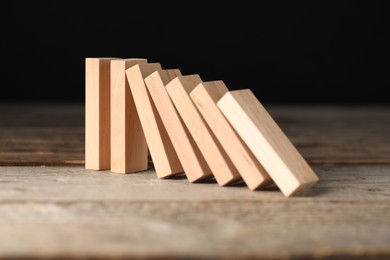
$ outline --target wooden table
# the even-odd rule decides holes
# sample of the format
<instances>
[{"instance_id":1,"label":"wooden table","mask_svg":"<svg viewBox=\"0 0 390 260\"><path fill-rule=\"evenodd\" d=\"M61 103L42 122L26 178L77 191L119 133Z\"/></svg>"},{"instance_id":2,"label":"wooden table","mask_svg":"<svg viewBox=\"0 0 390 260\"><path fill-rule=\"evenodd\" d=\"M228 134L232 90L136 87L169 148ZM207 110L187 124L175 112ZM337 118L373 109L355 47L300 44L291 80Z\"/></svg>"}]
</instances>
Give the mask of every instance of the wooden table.
<instances>
[{"instance_id":1,"label":"wooden table","mask_svg":"<svg viewBox=\"0 0 390 260\"><path fill-rule=\"evenodd\" d=\"M275 187L251 193L243 184L221 188L213 181L191 184L182 176L167 180L157 179L151 163L149 171L126 175L107 172L88 171L84 169L84 108L82 104L0 104L0 259L15 258L99 258L103 259L144 258L261 258L328 258L332 259L369 258L390 259L390 107L282 106L266 106L275 119L322 179L307 196L285 198Z\"/></svg>"}]
</instances>

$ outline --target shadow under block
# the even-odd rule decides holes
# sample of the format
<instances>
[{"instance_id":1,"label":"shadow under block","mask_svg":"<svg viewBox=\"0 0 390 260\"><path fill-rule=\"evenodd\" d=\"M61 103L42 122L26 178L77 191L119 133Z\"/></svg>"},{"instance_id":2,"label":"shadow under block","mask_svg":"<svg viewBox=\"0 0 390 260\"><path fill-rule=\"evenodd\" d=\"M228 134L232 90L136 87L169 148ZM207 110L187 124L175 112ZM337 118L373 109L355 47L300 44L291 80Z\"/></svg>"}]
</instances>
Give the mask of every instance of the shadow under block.
<instances>
[{"instance_id":1,"label":"shadow under block","mask_svg":"<svg viewBox=\"0 0 390 260\"><path fill-rule=\"evenodd\" d=\"M136 109L133 98L126 79L126 75L125 70L140 63L146 63L147 59L124 59L122 60L113 60L111 63L111 171L119 173L128 173L142 171L148 169L148 154L146 142L138 115Z\"/></svg>"},{"instance_id":2,"label":"shadow under block","mask_svg":"<svg viewBox=\"0 0 390 260\"><path fill-rule=\"evenodd\" d=\"M217 105L217 103L223 95L229 91L228 89L222 81L201 82L190 94L191 97L194 103L219 142L226 152L246 183L249 189L254 190L269 183L271 180L267 173L245 144L237 134L220 110Z\"/></svg>"},{"instance_id":3,"label":"shadow under block","mask_svg":"<svg viewBox=\"0 0 390 260\"><path fill-rule=\"evenodd\" d=\"M142 127L153 162L158 178L163 178L183 172L183 169L175 150L152 100L145 85L144 78L157 70L161 70L161 65L157 63L150 64L138 64L126 70L126 74Z\"/></svg>"},{"instance_id":4,"label":"shadow under block","mask_svg":"<svg viewBox=\"0 0 390 260\"><path fill-rule=\"evenodd\" d=\"M110 65L112 58L86 58L85 63L85 73L86 77L85 82L85 168L95 170L105 170L110 168Z\"/></svg>"},{"instance_id":5,"label":"shadow under block","mask_svg":"<svg viewBox=\"0 0 390 260\"><path fill-rule=\"evenodd\" d=\"M209 166L216 180L220 186L225 185L240 178L240 176L237 170L234 166L224 150L214 136L202 118L188 94L202 81L198 75L191 75L189 76L181 76L177 77L169 83L167 84L166 88L176 108L205 159Z\"/></svg>"},{"instance_id":6,"label":"shadow under block","mask_svg":"<svg viewBox=\"0 0 390 260\"><path fill-rule=\"evenodd\" d=\"M254 94L248 89L227 92L217 104L225 116L253 153L286 197L298 193L307 189L315 183L319 179L308 164L258 100Z\"/></svg>"},{"instance_id":7,"label":"shadow under block","mask_svg":"<svg viewBox=\"0 0 390 260\"><path fill-rule=\"evenodd\" d=\"M165 88L166 85L172 80L181 74L179 70L158 70L145 78L145 82L155 106L175 150L176 151L182 166L189 181L192 182L197 181L212 176L211 171L200 151L177 112Z\"/></svg>"}]
</instances>

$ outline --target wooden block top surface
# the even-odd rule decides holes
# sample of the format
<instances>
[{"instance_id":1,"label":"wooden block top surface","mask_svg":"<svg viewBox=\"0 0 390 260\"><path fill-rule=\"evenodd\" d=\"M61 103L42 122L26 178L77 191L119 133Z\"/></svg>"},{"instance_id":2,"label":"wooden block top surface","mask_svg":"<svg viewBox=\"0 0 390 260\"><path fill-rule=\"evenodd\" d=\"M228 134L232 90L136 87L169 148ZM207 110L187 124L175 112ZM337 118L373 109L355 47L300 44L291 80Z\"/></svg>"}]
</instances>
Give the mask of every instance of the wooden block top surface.
<instances>
[{"instance_id":1,"label":"wooden block top surface","mask_svg":"<svg viewBox=\"0 0 390 260\"><path fill-rule=\"evenodd\" d=\"M111 62L113 64L124 64L124 65L126 69L136 65L137 64L147 64L147 59L135 58L131 58L127 59L112 59Z\"/></svg>"},{"instance_id":2,"label":"wooden block top surface","mask_svg":"<svg viewBox=\"0 0 390 260\"><path fill-rule=\"evenodd\" d=\"M280 189L287 197L309 187L319 179L301 155L254 95L249 89L227 92L220 100L218 104L224 114L264 167Z\"/></svg>"},{"instance_id":3,"label":"wooden block top surface","mask_svg":"<svg viewBox=\"0 0 390 260\"><path fill-rule=\"evenodd\" d=\"M143 78L145 78L157 70L161 70L161 64L159 63L139 63L135 65L128 69L129 72L134 71L139 71L141 74Z\"/></svg>"},{"instance_id":4,"label":"wooden block top surface","mask_svg":"<svg viewBox=\"0 0 390 260\"><path fill-rule=\"evenodd\" d=\"M198 91L203 91L208 94L209 97L216 103L222 98L224 94L225 94L230 91L229 90L226 86L223 81L220 80L216 81L203 82L197 86ZM192 92L196 91L196 89L195 88Z\"/></svg>"},{"instance_id":5,"label":"wooden block top surface","mask_svg":"<svg viewBox=\"0 0 390 260\"><path fill-rule=\"evenodd\" d=\"M147 84L148 89L155 88L159 89L160 91L165 88L166 85L171 81L177 77L182 75L179 69L163 69L165 70L159 69L161 70L157 70L145 78L145 83L152 82L156 80L160 83L163 85ZM166 97L170 98L169 97L169 95L165 92L167 91L162 91L162 93L166 93ZM161 86L165 87L161 88Z\"/></svg>"}]
</instances>

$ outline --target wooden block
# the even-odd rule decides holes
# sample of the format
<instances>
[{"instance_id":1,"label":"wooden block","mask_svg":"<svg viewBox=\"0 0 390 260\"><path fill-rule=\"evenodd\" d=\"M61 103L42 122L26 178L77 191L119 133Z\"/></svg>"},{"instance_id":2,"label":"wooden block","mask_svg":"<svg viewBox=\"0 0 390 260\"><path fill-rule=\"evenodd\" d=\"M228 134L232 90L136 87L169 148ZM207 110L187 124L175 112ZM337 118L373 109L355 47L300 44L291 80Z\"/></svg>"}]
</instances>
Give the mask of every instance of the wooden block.
<instances>
[{"instance_id":1,"label":"wooden block","mask_svg":"<svg viewBox=\"0 0 390 260\"><path fill-rule=\"evenodd\" d=\"M181 120L165 88L168 83L176 77L181 75L180 70L158 70L145 78L145 82L151 97L153 99L154 103L164 125L168 135L184 169L186 175L189 181L193 182L212 176L211 171L204 158L185 125Z\"/></svg>"},{"instance_id":2,"label":"wooden block","mask_svg":"<svg viewBox=\"0 0 390 260\"><path fill-rule=\"evenodd\" d=\"M110 168L110 86L110 65L112 58L86 58L85 63L85 79L86 77L85 86L85 166L87 169L100 170L105 170Z\"/></svg>"},{"instance_id":3,"label":"wooden block","mask_svg":"<svg viewBox=\"0 0 390 260\"><path fill-rule=\"evenodd\" d=\"M199 148L219 185L225 185L240 178L240 176L237 170L232 163L228 156L202 118L192 101L189 94L201 81L200 77L197 75L191 75L189 76L181 76L177 77L169 83L167 84L166 88L177 110Z\"/></svg>"},{"instance_id":4,"label":"wooden block","mask_svg":"<svg viewBox=\"0 0 390 260\"><path fill-rule=\"evenodd\" d=\"M146 63L147 59L124 59L122 60L113 60L111 63L111 171L119 173L128 173L146 170L148 166L148 154L146 142L131 92L129 88L125 73L126 69L140 63Z\"/></svg>"},{"instance_id":5,"label":"wooden block","mask_svg":"<svg viewBox=\"0 0 390 260\"><path fill-rule=\"evenodd\" d=\"M218 107L217 103L222 96L229 91L228 89L222 81L202 82L190 93L191 98L206 122L222 146L241 175L248 187L252 190L254 190L270 182L271 180L269 176L261 165L235 131L231 126Z\"/></svg>"},{"instance_id":6,"label":"wooden block","mask_svg":"<svg viewBox=\"0 0 390 260\"><path fill-rule=\"evenodd\" d=\"M319 180L317 176L294 146L250 90L246 89L226 93L217 104L221 110L233 127L245 142L285 196L289 196L305 190Z\"/></svg>"},{"instance_id":7,"label":"wooden block","mask_svg":"<svg viewBox=\"0 0 390 260\"><path fill-rule=\"evenodd\" d=\"M157 63L151 64L138 64L126 70L127 77L137 110L147 143L153 162L157 174L159 178L163 178L183 172L183 168L180 162L175 150L152 100L145 85L144 78L157 70L161 70L161 65Z\"/></svg>"}]
</instances>

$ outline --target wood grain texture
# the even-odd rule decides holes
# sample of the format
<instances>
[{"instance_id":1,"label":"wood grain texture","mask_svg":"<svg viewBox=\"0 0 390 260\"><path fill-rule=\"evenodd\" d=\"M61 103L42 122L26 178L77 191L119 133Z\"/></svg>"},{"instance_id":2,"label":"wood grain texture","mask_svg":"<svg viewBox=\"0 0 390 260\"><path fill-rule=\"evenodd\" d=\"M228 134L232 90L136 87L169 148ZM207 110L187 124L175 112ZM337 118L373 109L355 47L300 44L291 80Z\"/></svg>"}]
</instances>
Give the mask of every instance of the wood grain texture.
<instances>
[{"instance_id":1,"label":"wood grain texture","mask_svg":"<svg viewBox=\"0 0 390 260\"><path fill-rule=\"evenodd\" d=\"M0 216L0 259L123 259L144 258L283 259L390 259L390 223L390 176L390 135L390 106L299 106L267 105L267 109L301 153L312 165L320 180L305 197L291 197L287 199L275 188L269 187L261 191L251 192L239 185L221 188L209 183L189 184L186 179L176 178L168 180L157 179L153 170L131 175L114 174L107 171L96 172L84 170L84 104L0 103L0 166ZM4 165L37 165L42 167L4 167Z\"/></svg>"},{"instance_id":2,"label":"wood grain texture","mask_svg":"<svg viewBox=\"0 0 390 260\"><path fill-rule=\"evenodd\" d=\"M86 58L85 61L85 166L87 169L102 170L110 169L110 65L112 58Z\"/></svg>"},{"instance_id":3,"label":"wood grain texture","mask_svg":"<svg viewBox=\"0 0 390 260\"><path fill-rule=\"evenodd\" d=\"M239 90L226 93L217 103L218 106L236 131L248 146L264 168L281 190L285 196L290 196L299 192L306 190L319 180L317 176L301 155L265 109L249 89Z\"/></svg>"},{"instance_id":4,"label":"wood grain texture","mask_svg":"<svg viewBox=\"0 0 390 260\"><path fill-rule=\"evenodd\" d=\"M146 141L130 89L126 77L125 70L140 63L146 63L147 59L124 59L122 60L113 60L111 63L111 171L121 173L131 173L146 170L148 166L147 163L147 156L148 154Z\"/></svg>"},{"instance_id":5,"label":"wood grain texture","mask_svg":"<svg viewBox=\"0 0 390 260\"><path fill-rule=\"evenodd\" d=\"M145 85L144 78L157 70L161 70L161 65L157 63L152 63L148 64L142 64L136 65L126 70L127 79L133 96L142 127L158 178L163 178L183 172L183 168L165 128Z\"/></svg>"},{"instance_id":6,"label":"wood grain texture","mask_svg":"<svg viewBox=\"0 0 390 260\"><path fill-rule=\"evenodd\" d=\"M287 199L276 189L253 192L242 186L223 187L207 184L191 184L185 179L157 179L153 170L130 175L117 174L106 171L99 172L85 170L83 166L77 167L0 167L0 259L14 257L63 259L71 258L106 259L155 258L262 259L390 259L390 166L321 165L313 167L321 178L306 197L292 197Z\"/></svg>"},{"instance_id":7,"label":"wood grain texture","mask_svg":"<svg viewBox=\"0 0 390 260\"><path fill-rule=\"evenodd\" d=\"M325 163L336 164L390 164L390 137L389 133L390 125L390 106L374 106L370 105L348 106L311 106L269 106L271 114L286 133L290 139L307 160L312 164L321 164Z\"/></svg>"},{"instance_id":8,"label":"wood grain texture","mask_svg":"<svg viewBox=\"0 0 390 260\"><path fill-rule=\"evenodd\" d=\"M189 93L202 81L198 75L191 75L189 76L181 76L177 77L167 84L166 87L168 93L178 112L201 152L209 166L213 174L219 185L226 185L239 179L240 175L228 156L201 116L190 98Z\"/></svg>"},{"instance_id":9,"label":"wood grain texture","mask_svg":"<svg viewBox=\"0 0 390 260\"><path fill-rule=\"evenodd\" d=\"M301 105L266 105L267 109L305 159L311 164L390 164L390 137L388 133L390 128L390 106L329 106L319 105L315 106ZM60 103L0 103L0 165L59 165L84 165L85 145L85 109L84 104L74 103Z\"/></svg>"},{"instance_id":10,"label":"wood grain texture","mask_svg":"<svg viewBox=\"0 0 390 260\"><path fill-rule=\"evenodd\" d=\"M271 181L270 177L242 140L236 133L218 107L217 103L229 90L222 81L201 82L190 94L191 98L219 142L224 149L239 172L249 189L254 190L267 184Z\"/></svg>"},{"instance_id":11,"label":"wood grain texture","mask_svg":"<svg viewBox=\"0 0 390 260\"><path fill-rule=\"evenodd\" d=\"M146 85L167 132L169 139L170 139L184 169L186 175L189 181L192 182L198 181L208 177L212 176L212 173L200 151L185 125L180 118L165 88L166 85L172 80L181 74L179 70L158 70L145 78Z\"/></svg>"}]
</instances>

